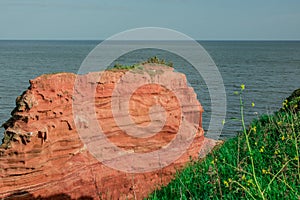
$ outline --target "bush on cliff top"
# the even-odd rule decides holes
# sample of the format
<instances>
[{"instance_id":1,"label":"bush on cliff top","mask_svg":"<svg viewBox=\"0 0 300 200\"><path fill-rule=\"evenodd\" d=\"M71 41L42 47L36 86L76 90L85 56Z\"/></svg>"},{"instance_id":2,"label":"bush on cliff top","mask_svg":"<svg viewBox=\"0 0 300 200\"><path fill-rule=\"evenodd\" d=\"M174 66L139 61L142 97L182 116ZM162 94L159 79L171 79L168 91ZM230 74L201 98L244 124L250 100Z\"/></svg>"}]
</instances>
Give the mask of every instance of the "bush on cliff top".
<instances>
[{"instance_id":1,"label":"bush on cliff top","mask_svg":"<svg viewBox=\"0 0 300 200\"><path fill-rule=\"evenodd\" d=\"M115 70L113 69L121 70L119 69L123 70L127 70L134 69L141 65L148 64L156 64L165 65L171 67L173 67L173 63L171 62L167 62L163 59L160 59L156 56L148 58L146 61L137 64L131 65L123 65L118 63L114 64L114 66L110 69Z\"/></svg>"},{"instance_id":2,"label":"bush on cliff top","mask_svg":"<svg viewBox=\"0 0 300 200\"><path fill-rule=\"evenodd\" d=\"M255 119L248 128L245 133L239 133L237 137L230 139L224 143L224 145L212 152L202 161L195 161L187 166L182 172L177 174L176 178L167 186L156 191L149 196L149 199L300 199L300 165L299 157L300 135L300 113L285 105L298 105L300 94L294 92L283 104L284 109L272 115L262 115L259 119Z\"/></svg>"}]
</instances>

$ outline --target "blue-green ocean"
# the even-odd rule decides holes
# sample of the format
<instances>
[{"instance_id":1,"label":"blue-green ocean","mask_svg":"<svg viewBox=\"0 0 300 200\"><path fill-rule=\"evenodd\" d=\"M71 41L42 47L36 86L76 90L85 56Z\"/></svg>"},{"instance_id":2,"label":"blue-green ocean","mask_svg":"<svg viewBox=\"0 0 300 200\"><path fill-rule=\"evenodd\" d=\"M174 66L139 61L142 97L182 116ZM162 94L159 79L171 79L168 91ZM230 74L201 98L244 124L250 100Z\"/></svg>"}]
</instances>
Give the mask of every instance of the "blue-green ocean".
<instances>
[{"instance_id":1,"label":"blue-green ocean","mask_svg":"<svg viewBox=\"0 0 300 200\"><path fill-rule=\"evenodd\" d=\"M216 64L222 76L226 90L227 100L227 117L222 136L227 137L234 136L241 127L238 121L229 122L231 118L239 118L239 97L234 94L235 91L239 91L241 84L246 84L246 90L244 91L245 99L245 113L247 122L263 113L272 113L280 108L283 100L290 95L292 91L300 87L300 41L198 41L208 52ZM63 72L71 72L76 73L84 59L88 54L100 41L0 41L0 69L1 73L0 84L0 125L10 118L10 114L15 106L15 101L16 97L29 87L29 80L46 73ZM185 73L191 86L193 87L205 111L203 114L203 126L206 131L210 122L210 99L206 84L198 75L195 75L195 70L188 62L173 54L155 49L146 49L126 54L116 60L123 64L131 64L139 62L156 55L157 56L173 62L176 70ZM2 138L4 129L0 128L0 138ZM255 107L250 106L253 101L255 103Z\"/></svg>"}]
</instances>

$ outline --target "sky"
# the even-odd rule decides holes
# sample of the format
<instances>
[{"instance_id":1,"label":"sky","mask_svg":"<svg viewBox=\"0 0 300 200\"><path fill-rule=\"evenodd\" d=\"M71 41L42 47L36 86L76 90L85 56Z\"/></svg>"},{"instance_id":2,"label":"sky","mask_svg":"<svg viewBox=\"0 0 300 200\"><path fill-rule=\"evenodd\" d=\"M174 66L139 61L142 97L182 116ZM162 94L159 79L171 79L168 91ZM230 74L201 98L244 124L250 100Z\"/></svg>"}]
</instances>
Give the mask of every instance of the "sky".
<instances>
[{"instance_id":1,"label":"sky","mask_svg":"<svg viewBox=\"0 0 300 200\"><path fill-rule=\"evenodd\" d=\"M300 0L268 0L264 1L258 0L174 0L0 0L0 40L10 39L51 40L101 40L123 31L130 29L144 27L160 27L172 29L179 31L197 40L300 40Z\"/></svg>"}]
</instances>

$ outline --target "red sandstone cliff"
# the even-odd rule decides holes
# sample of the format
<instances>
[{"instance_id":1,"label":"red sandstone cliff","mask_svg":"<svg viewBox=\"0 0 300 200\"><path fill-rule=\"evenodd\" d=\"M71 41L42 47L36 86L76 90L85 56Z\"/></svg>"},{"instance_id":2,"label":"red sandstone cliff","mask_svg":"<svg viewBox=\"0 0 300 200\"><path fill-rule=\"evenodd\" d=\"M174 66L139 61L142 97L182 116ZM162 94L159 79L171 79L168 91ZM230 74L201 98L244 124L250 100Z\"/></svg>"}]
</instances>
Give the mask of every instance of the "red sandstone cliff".
<instances>
[{"instance_id":1,"label":"red sandstone cliff","mask_svg":"<svg viewBox=\"0 0 300 200\"><path fill-rule=\"evenodd\" d=\"M149 73L154 71L159 73L150 73L150 80L163 79L164 84L168 84L174 92L181 95L184 102L178 102L171 91L165 87L145 81L144 85L136 90L130 99L128 108L133 123L146 127L151 121L149 107L159 103L165 110L166 121L159 133L146 138L138 138L128 135L118 126L115 118L123 116L113 115L111 108L114 88L127 71L109 71L77 76L70 73L64 73L44 75L30 81L30 87L16 101L16 107L12 113L12 117L4 124L5 134L0 150L0 198L12 198L29 199L45 197L72 199L86 198L101 199L140 199L146 196L158 186L167 184L172 178L176 171L182 168L191 158L196 159L204 140L201 118L202 108L192 88L188 87L184 75L164 66L146 66ZM79 137L78 130L92 130L91 125L84 122L75 122L73 112L75 98L81 97L82 108L91 106L86 102L89 92L94 92L95 116L104 133L110 142L125 151L143 154L158 150L174 140L182 121L181 117L184 113L186 123L184 131L195 131L195 136L188 147L180 157L169 165L157 170L143 173L128 173L110 168L97 160L88 149L89 144L84 144L82 138ZM144 83L136 78L143 77L145 73L137 72L130 74L128 81L122 81L124 88L130 88L132 84L137 82ZM76 77L78 82L85 83L85 87L82 91L73 89ZM102 75L97 82L89 82L89 77ZM193 116L197 111L200 118L196 122ZM97 89L94 91L88 91L92 84ZM100 142L96 139L89 139L90 143ZM126 95L123 88L118 95ZM133 124L122 124L129 127Z\"/></svg>"}]
</instances>

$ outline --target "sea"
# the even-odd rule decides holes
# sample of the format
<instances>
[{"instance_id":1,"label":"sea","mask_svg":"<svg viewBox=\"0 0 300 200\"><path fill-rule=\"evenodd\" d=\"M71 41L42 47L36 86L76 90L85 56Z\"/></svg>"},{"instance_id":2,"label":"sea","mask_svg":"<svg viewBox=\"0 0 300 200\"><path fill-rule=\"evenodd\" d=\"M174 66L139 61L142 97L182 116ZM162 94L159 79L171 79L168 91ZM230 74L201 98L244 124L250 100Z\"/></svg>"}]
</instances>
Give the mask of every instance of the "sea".
<instances>
[{"instance_id":1,"label":"sea","mask_svg":"<svg viewBox=\"0 0 300 200\"><path fill-rule=\"evenodd\" d=\"M247 125L254 119L263 114L271 114L276 111L282 106L282 102L296 89L300 88L300 41L198 41L213 60L222 77L226 93L226 102L220 103L220 107L226 108L226 117L224 121L220 122L211 122L211 99L207 84L192 64L178 55L164 50L152 48L136 50L125 54L115 59L110 66L118 63L129 65L140 62L154 56L172 62L175 70L186 75L189 85L194 88L197 97L204 109L203 116L203 127L206 132L211 125L210 123L225 123L222 130L216 130L216 132L220 131L222 139L233 137L241 130L241 122L240 103L239 96L235 93L240 91L241 85L245 85L245 90L243 91L244 109L245 120ZM73 41L69 40L65 41L60 40L58 41L0 40L0 124L2 124L11 117L11 112L15 106L15 101L16 97L22 94L29 86L29 80L46 73L68 72L77 73L82 63L87 56L101 41ZM0 128L0 138L3 137L4 129ZM192 54L194 50L186 48L186 51Z\"/></svg>"}]
</instances>

